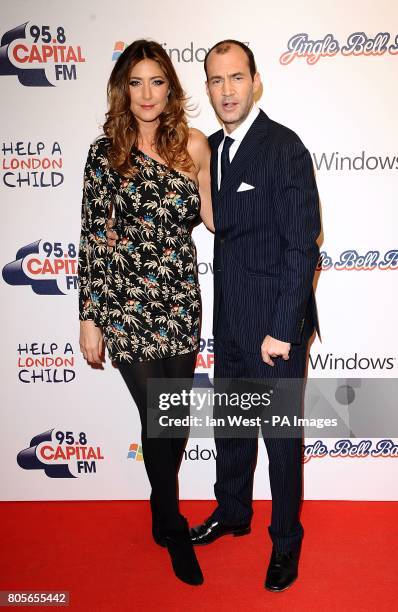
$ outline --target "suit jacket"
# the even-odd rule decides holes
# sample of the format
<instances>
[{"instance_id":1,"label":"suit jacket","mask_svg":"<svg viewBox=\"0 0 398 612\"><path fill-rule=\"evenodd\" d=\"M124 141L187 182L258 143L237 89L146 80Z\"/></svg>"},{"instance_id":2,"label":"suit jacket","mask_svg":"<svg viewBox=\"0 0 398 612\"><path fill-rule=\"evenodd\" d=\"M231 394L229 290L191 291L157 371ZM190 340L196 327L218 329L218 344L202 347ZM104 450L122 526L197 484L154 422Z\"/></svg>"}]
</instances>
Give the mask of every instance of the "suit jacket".
<instances>
[{"instance_id":1,"label":"suit jacket","mask_svg":"<svg viewBox=\"0 0 398 612\"><path fill-rule=\"evenodd\" d=\"M214 270L214 305L213 332L216 336L220 299L222 294L228 324L233 337L243 350L258 354L263 339L268 334L277 339L295 344L300 344L305 318L310 317L319 334L318 321L312 283L319 256L316 240L320 232L319 199L310 154L296 134L289 129L269 119L261 110L240 145L219 191L217 184L217 152L224 135L222 129L210 136L212 193L215 229ZM242 181L255 188L247 191L237 191Z\"/></svg>"}]
</instances>

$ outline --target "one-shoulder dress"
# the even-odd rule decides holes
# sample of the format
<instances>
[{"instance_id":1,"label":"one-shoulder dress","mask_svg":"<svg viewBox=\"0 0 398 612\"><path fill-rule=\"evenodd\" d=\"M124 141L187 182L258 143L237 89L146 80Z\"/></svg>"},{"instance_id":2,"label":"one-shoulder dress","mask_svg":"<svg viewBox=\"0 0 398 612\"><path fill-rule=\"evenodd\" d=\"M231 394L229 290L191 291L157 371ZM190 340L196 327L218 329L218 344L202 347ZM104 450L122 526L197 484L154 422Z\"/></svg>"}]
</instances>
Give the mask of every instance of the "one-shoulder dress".
<instances>
[{"instance_id":1,"label":"one-shoulder dress","mask_svg":"<svg viewBox=\"0 0 398 612\"><path fill-rule=\"evenodd\" d=\"M181 355L198 350L201 304L196 259L196 250L191 235L192 224L199 212L200 200L197 184L186 175L163 164L136 149L131 152L135 173L133 178L125 178L109 166L107 155L109 139L101 138L91 145L85 167L82 212L82 226L79 253L79 319L92 320L101 327L110 358L115 362L136 362ZM106 247L106 223L113 207L115 212L116 228L119 238L115 248Z\"/></svg>"}]
</instances>

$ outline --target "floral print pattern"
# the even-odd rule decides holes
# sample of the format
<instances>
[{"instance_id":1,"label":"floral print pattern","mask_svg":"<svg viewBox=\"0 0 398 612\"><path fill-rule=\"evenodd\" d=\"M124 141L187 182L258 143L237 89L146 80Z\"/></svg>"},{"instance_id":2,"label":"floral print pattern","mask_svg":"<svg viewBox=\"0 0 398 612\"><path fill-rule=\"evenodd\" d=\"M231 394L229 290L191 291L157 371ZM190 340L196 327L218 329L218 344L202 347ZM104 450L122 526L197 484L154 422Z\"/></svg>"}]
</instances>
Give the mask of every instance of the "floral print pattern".
<instances>
[{"instance_id":1,"label":"floral print pattern","mask_svg":"<svg viewBox=\"0 0 398 612\"><path fill-rule=\"evenodd\" d=\"M79 254L79 311L81 320L92 320L101 327L110 357L114 361L135 362L180 355L197 350L199 341L200 312L201 308L196 259L196 251L191 235L192 223L199 213L200 199L197 184L181 172L172 169L135 149L131 150L136 171L133 178L127 180L109 166L106 152L109 145L108 139L102 138L91 145L85 169L82 211L82 227ZM115 212L116 228L119 238L115 248L106 247L106 223L113 207Z\"/></svg>"}]
</instances>

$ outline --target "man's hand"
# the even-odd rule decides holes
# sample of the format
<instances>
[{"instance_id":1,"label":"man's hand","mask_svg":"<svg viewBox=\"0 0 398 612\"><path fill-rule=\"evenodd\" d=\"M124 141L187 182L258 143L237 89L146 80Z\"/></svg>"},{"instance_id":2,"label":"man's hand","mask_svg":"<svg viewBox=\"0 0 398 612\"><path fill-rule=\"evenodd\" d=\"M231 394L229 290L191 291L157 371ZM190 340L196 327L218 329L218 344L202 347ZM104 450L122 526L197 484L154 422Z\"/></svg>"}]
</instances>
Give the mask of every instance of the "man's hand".
<instances>
[{"instance_id":1,"label":"man's hand","mask_svg":"<svg viewBox=\"0 0 398 612\"><path fill-rule=\"evenodd\" d=\"M84 321L80 321L80 349L87 362L95 364L100 364L104 361L103 350L104 348L102 332L95 324L93 320L88 320Z\"/></svg>"},{"instance_id":2,"label":"man's hand","mask_svg":"<svg viewBox=\"0 0 398 612\"><path fill-rule=\"evenodd\" d=\"M289 352L291 347L291 343L284 342L267 335L264 340L261 346L261 350L262 360L266 363L271 366L275 365L272 359L274 357L282 357L282 359L287 360L289 359Z\"/></svg>"},{"instance_id":3,"label":"man's hand","mask_svg":"<svg viewBox=\"0 0 398 612\"><path fill-rule=\"evenodd\" d=\"M112 229L114 225L115 221L115 219L113 218L109 218L106 225L107 227L107 233L106 231L107 243L108 247L114 247L118 238L118 234Z\"/></svg>"}]
</instances>

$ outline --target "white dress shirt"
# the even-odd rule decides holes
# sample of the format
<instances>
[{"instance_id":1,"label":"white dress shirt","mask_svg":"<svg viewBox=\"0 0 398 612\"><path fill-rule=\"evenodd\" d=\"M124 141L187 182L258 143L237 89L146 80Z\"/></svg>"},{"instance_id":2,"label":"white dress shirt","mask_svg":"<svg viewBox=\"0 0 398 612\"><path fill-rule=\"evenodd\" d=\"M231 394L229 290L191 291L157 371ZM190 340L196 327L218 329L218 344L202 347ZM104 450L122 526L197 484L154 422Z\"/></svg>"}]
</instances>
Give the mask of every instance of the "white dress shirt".
<instances>
[{"instance_id":1,"label":"white dress shirt","mask_svg":"<svg viewBox=\"0 0 398 612\"><path fill-rule=\"evenodd\" d=\"M229 135L226 131L225 126L223 127L224 133L224 137L219 146L218 151L218 189L220 189L221 177L221 154L224 143L225 137L228 136L234 139L234 140L229 149L229 160L232 161L243 139L260 112L260 109L254 104L246 119L234 130Z\"/></svg>"}]
</instances>

